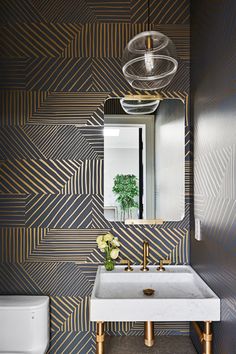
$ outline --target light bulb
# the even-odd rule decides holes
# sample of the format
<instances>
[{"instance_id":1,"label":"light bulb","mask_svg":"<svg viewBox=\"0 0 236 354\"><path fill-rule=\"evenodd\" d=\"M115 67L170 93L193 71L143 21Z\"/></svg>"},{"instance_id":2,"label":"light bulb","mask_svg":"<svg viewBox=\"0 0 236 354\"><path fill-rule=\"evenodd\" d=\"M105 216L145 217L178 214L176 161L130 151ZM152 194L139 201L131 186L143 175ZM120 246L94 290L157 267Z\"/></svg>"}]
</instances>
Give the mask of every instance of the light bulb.
<instances>
[{"instance_id":1,"label":"light bulb","mask_svg":"<svg viewBox=\"0 0 236 354\"><path fill-rule=\"evenodd\" d=\"M148 51L149 52L146 52L144 56L145 66L148 73L151 73L154 67L154 60L153 55L152 53Z\"/></svg>"}]
</instances>

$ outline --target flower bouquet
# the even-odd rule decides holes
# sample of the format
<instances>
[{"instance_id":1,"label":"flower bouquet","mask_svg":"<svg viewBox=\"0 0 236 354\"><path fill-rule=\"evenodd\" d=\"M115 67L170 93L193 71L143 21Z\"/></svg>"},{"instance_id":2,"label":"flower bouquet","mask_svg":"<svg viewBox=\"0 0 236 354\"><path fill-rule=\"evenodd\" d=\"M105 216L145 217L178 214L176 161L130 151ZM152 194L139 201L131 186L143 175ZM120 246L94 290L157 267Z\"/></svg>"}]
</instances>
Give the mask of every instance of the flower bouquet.
<instances>
[{"instance_id":1,"label":"flower bouquet","mask_svg":"<svg viewBox=\"0 0 236 354\"><path fill-rule=\"evenodd\" d=\"M105 253L105 260L104 265L107 271L111 271L113 270L115 266L115 262L114 260L118 258L120 249L119 251L120 243L117 237L114 237L111 233L107 233L107 234L99 236L98 236L96 241L101 252Z\"/></svg>"}]
</instances>

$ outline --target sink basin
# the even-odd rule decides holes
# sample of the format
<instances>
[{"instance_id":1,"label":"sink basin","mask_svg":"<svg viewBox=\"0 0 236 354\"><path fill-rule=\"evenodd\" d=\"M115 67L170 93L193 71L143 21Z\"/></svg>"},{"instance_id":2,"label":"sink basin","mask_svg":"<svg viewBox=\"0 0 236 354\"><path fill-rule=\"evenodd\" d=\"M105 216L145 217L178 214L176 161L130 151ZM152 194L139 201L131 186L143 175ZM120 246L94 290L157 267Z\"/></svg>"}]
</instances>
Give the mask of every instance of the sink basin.
<instances>
[{"instance_id":1,"label":"sink basin","mask_svg":"<svg viewBox=\"0 0 236 354\"><path fill-rule=\"evenodd\" d=\"M165 266L166 272L159 272L156 270L157 266L149 266L149 272L144 272L140 271L141 266L133 266L133 272L124 272L125 266L116 266L114 271L110 272L106 271L103 265L98 268L91 299L90 317L91 321L220 321L220 300L216 295L190 266ZM143 290L148 288L155 290L154 294L150 296L145 295Z\"/></svg>"}]
</instances>

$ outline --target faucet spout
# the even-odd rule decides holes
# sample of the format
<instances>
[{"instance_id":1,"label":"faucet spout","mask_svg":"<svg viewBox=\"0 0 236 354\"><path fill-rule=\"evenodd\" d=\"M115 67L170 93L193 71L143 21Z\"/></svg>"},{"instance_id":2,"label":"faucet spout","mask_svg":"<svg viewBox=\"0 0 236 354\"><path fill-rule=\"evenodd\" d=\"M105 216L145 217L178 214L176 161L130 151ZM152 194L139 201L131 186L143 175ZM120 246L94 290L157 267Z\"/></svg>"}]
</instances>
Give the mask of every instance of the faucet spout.
<instances>
[{"instance_id":1,"label":"faucet spout","mask_svg":"<svg viewBox=\"0 0 236 354\"><path fill-rule=\"evenodd\" d=\"M147 257L149 257L149 243L146 241L144 241L143 244L143 265L141 269L141 271L149 271L149 268L147 266Z\"/></svg>"}]
</instances>

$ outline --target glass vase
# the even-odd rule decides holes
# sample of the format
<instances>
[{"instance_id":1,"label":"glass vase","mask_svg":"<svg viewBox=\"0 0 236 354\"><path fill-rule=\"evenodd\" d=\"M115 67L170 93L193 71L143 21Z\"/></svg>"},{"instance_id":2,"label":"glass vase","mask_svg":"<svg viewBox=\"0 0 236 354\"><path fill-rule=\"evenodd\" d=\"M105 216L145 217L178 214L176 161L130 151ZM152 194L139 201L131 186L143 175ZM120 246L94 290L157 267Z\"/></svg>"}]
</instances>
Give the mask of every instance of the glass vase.
<instances>
[{"instance_id":1,"label":"glass vase","mask_svg":"<svg viewBox=\"0 0 236 354\"><path fill-rule=\"evenodd\" d=\"M106 254L106 258L104 264L105 267L107 271L110 271L114 270L115 264L114 260L111 258L110 254Z\"/></svg>"}]
</instances>

